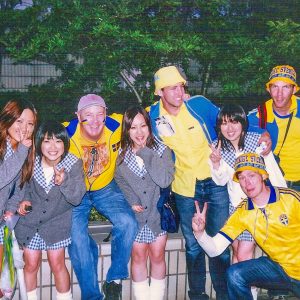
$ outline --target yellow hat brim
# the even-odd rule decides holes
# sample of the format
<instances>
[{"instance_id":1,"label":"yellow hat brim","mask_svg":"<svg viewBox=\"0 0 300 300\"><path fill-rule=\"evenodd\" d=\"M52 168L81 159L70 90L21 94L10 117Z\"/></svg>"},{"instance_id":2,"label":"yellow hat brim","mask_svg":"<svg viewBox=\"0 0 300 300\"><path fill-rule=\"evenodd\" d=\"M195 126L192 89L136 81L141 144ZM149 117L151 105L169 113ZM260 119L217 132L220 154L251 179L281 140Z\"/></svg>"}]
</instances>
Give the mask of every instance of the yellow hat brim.
<instances>
[{"instance_id":1,"label":"yellow hat brim","mask_svg":"<svg viewBox=\"0 0 300 300\"><path fill-rule=\"evenodd\" d=\"M287 83L295 86L296 87L296 91L294 92L298 92L299 90L299 86L292 80L288 78L284 77L274 77L276 78L272 78L269 82L266 83L266 88L269 92L270 86L270 84L272 84L278 81L283 81Z\"/></svg>"},{"instance_id":2,"label":"yellow hat brim","mask_svg":"<svg viewBox=\"0 0 300 300\"><path fill-rule=\"evenodd\" d=\"M270 176L269 175L266 170L260 169L261 168L257 168L250 166L245 166L238 168L235 172L233 176L233 180L236 182L240 182L239 181L237 174L243 171L248 170L256 172L262 175L265 175L266 176L265 180L266 179Z\"/></svg>"}]
</instances>

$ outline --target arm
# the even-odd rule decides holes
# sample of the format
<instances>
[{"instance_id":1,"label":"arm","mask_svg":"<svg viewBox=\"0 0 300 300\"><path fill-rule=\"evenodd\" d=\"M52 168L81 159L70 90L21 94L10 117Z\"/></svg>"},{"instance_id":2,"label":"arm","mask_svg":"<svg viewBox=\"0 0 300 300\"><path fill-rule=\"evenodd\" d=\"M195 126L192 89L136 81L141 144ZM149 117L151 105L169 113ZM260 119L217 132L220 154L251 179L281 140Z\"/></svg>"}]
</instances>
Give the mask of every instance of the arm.
<instances>
[{"instance_id":1,"label":"arm","mask_svg":"<svg viewBox=\"0 0 300 300\"><path fill-rule=\"evenodd\" d=\"M12 181L17 175L21 169L28 154L29 147L27 147L20 143L18 146L17 150L10 156L5 160L3 160L0 166L0 189L4 187Z\"/></svg>"},{"instance_id":2,"label":"arm","mask_svg":"<svg viewBox=\"0 0 300 300\"><path fill-rule=\"evenodd\" d=\"M197 236L194 232L195 237L200 245L204 250L210 257L214 257L220 255L231 243L232 242L222 235L223 234L217 233L214 237L210 237L205 230L202 234Z\"/></svg>"},{"instance_id":3,"label":"arm","mask_svg":"<svg viewBox=\"0 0 300 300\"><path fill-rule=\"evenodd\" d=\"M70 172L64 172L64 179L62 183L59 188L61 192L64 196L66 201L71 204L74 205L79 205L82 199L82 198L86 191L86 187L84 181L84 176L83 171L82 160L78 159L76 163L71 168Z\"/></svg>"},{"instance_id":4,"label":"arm","mask_svg":"<svg viewBox=\"0 0 300 300\"><path fill-rule=\"evenodd\" d=\"M168 187L174 179L174 164L172 159L171 150L168 148L165 149L161 158L156 152L152 150L147 147L144 147L137 152L137 155L143 159L146 169L149 174L154 182L159 186L163 188Z\"/></svg>"},{"instance_id":5,"label":"arm","mask_svg":"<svg viewBox=\"0 0 300 300\"><path fill-rule=\"evenodd\" d=\"M208 236L205 230L206 220L206 213L208 205L207 202L204 205L202 212L200 210L198 201L195 201L196 212L192 220L192 228L196 239L201 246L210 257L214 257L220 255L227 247L232 242L219 233L213 237Z\"/></svg>"},{"instance_id":6,"label":"arm","mask_svg":"<svg viewBox=\"0 0 300 300\"><path fill-rule=\"evenodd\" d=\"M222 158L221 151L221 143L219 142L215 148L214 144L209 145L210 148L212 152L211 153L209 157L208 163L210 167L213 181L218 185L222 186L226 185L229 180L231 179L228 171L226 167L227 165Z\"/></svg>"},{"instance_id":7,"label":"arm","mask_svg":"<svg viewBox=\"0 0 300 300\"><path fill-rule=\"evenodd\" d=\"M120 167L118 166L117 165L115 173L114 178L116 182L120 188L125 197L125 198L130 205L131 206L137 205L140 206L142 205L140 200L138 196L136 195L134 191L125 179L121 173Z\"/></svg>"},{"instance_id":8,"label":"arm","mask_svg":"<svg viewBox=\"0 0 300 300\"><path fill-rule=\"evenodd\" d=\"M215 169L210 159L208 162L209 166L210 166L212 178L213 180L217 185L224 186L229 182L231 178L229 173L227 170L227 164L223 161L225 160L221 159L219 168L217 169Z\"/></svg>"},{"instance_id":9,"label":"arm","mask_svg":"<svg viewBox=\"0 0 300 300\"><path fill-rule=\"evenodd\" d=\"M26 187L29 184L27 183L26 182L22 189L20 187L21 178L19 175L18 179L15 184L14 190L11 196L8 200L6 206L6 211L11 211L9 212L15 213L17 210L19 206L19 203L24 199Z\"/></svg>"}]
</instances>

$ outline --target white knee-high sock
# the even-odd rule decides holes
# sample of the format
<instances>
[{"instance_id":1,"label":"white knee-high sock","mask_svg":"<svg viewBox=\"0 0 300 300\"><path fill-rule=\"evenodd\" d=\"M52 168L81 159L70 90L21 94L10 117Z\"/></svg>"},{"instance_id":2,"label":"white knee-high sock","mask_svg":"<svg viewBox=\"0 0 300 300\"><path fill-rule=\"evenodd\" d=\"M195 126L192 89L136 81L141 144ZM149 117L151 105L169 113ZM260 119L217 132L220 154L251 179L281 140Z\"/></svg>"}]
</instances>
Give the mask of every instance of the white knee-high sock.
<instances>
[{"instance_id":1,"label":"white knee-high sock","mask_svg":"<svg viewBox=\"0 0 300 300\"><path fill-rule=\"evenodd\" d=\"M27 292L27 299L30 300L37 300L37 289L35 289L29 292Z\"/></svg>"},{"instance_id":2,"label":"white knee-high sock","mask_svg":"<svg viewBox=\"0 0 300 300\"><path fill-rule=\"evenodd\" d=\"M133 294L136 300L148 300L150 299L149 296L150 293L148 279L147 280L140 282L136 282L132 281Z\"/></svg>"},{"instance_id":3,"label":"white knee-high sock","mask_svg":"<svg viewBox=\"0 0 300 300\"><path fill-rule=\"evenodd\" d=\"M72 296L71 290L68 290L70 291L63 293L59 293L61 292L56 291L56 299L59 300L71 300L73 299Z\"/></svg>"},{"instance_id":4,"label":"white knee-high sock","mask_svg":"<svg viewBox=\"0 0 300 300\"><path fill-rule=\"evenodd\" d=\"M163 279L156 279L151 277L150 290L150 300L162 300L164 299L165 289L165 278Z\"/></svg>"},{"instance_id":5,"label":"white knee-high sock","mask_svg":"<svg viewBox=\"0 0 300 300\"><path fill-rule=\"evenodd\" d=\"M258 294L258 288L257 287L253 287L252 285L251 290L251 291L253 298L253 300L257 300Z\"/></svg>"}]
</instances>

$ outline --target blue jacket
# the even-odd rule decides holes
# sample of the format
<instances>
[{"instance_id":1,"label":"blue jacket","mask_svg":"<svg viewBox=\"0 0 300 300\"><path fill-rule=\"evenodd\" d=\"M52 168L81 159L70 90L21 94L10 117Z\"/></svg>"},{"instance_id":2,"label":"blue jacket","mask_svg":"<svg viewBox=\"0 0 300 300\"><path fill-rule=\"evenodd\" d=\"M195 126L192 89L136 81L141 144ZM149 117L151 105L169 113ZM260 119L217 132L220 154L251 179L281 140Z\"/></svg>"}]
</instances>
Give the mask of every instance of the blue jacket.
<instances>
[{"instance_id":1,"label":"blue jacket","mask_svg":"<svg viewBox=\"0 0 300 300\"><path fill-rule=\"evenodd\" d=\"M192 116L197 119L200 124L207 139L209 144L211 144L213 140L217 137L215 129L217 115L220 109L216 106L209 100L203 96L198 95L192 97L185 101L183 105L185 105ZM152 127L154 135L159 138L158 132L156 126L156 120L160 114L160 109L161 101L158 101L150 106L150 110L149 113Z\"/></svg>"}]
</instances>

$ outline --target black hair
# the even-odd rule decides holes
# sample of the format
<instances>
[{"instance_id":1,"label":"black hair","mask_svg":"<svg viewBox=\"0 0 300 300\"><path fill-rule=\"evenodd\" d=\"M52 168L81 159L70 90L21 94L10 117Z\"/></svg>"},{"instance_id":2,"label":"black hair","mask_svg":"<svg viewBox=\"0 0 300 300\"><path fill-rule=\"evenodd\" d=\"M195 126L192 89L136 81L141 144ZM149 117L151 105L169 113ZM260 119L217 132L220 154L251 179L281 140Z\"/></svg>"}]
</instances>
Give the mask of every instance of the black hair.
<instances>
[{"instance_id":1,"label":"black hair","mask_svg":"<svg viewBox=\"0 0 300 300\"><path fill-rule=\"evenodd\" d=\"M130 137L130 133L129 132L134 119L138 114L141 114L144 118L149 131L149 135L146 141L146 146L152 149L156 149L157 147L157 143L152 132L151 124L150 120L149 115L145 110L145 109L139 106L135 106L127 109L124 114L122 125L121 146L120 163L123 161L127 150L133 147L133 142Z\"/></svg>"},{"instance_id":2,"label":"black hair","mask_svg":"<svg viewBox=\"0 0 300 300\"><path fill-rule=\"evenodd\" d=\"M221 148L224 150L234 150L234 148L232 144L229 140L224 137L221 131L221 126L225 119L226 120L232 122L237 122L241 123L242 127L242 133L239 140L238 145L239 149L243 150L245 145L244 146L245 137L248 127L248 121L247 116L242 106L235 104L226 104L221 108L217 117L216 125L216 129L218 140L218 145L221 141Z\"/></svg>"},{"instance_id":3,"label":"black hair","mask_svg":"<svg viewBox=\"0 0 300 300\"><path fill-rule=\"evenodd\" d=\"M65 157L69 150L70 146L70 140L65 127L60 123L56 121L50 120L42 123L41 124L38 129L36 135L35 140L36 154L40 156L40 159L42 156L41 145L47 135L48 138L54 137L63 141L64 145L64 152L62 156L62 160Z\"/></svg>"}]
</instances>

